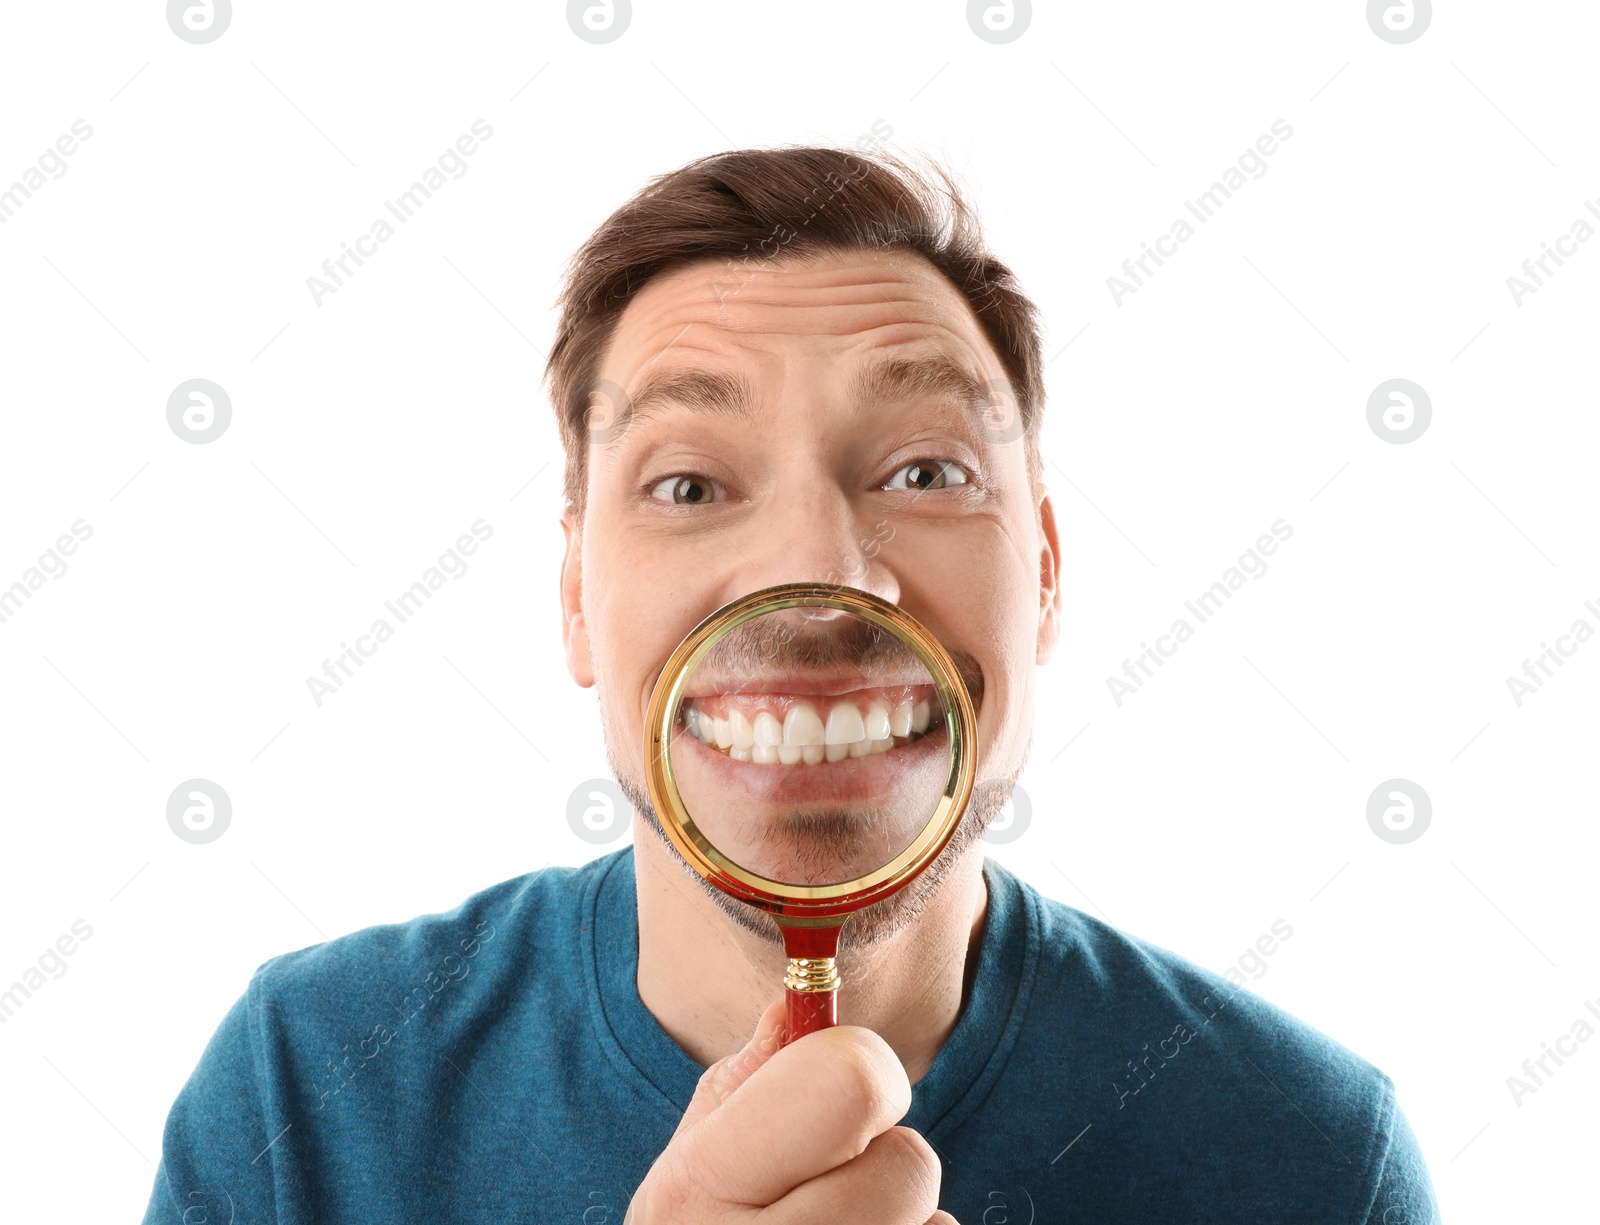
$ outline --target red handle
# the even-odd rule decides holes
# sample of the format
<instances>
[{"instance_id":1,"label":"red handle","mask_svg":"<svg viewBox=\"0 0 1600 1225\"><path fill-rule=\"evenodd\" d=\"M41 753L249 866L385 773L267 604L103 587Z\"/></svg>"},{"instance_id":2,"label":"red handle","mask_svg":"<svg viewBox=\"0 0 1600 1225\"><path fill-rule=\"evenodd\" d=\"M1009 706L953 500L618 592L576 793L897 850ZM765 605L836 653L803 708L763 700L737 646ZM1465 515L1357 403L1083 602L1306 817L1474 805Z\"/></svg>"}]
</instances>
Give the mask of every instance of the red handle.
<instances>
[{"instance_id":1,"label":"red handle","mask_svg":"<svg viewBox=\"0 0 1600 1225\"><path fill-rule=\"evenodd\" d=\"M810 1033L837 1025L837 991L798 991L786 988L787 1014L783 1045L787 1045L796 1039Z\"/></svg>"},{"instance_id":2,"label":"red handle","mask_svg":"<svg viewBox=\"0 0 1600 1225\"><path fill-rule=\"evenodd\" d=\"M784 926L785 951L790 959L788 972L785 976L786 1022L783 1045L816 1031L838 1025L837 992L840 979L835 963L840 929L844 916L821 926Z\"/></svg>"}]
</instances>

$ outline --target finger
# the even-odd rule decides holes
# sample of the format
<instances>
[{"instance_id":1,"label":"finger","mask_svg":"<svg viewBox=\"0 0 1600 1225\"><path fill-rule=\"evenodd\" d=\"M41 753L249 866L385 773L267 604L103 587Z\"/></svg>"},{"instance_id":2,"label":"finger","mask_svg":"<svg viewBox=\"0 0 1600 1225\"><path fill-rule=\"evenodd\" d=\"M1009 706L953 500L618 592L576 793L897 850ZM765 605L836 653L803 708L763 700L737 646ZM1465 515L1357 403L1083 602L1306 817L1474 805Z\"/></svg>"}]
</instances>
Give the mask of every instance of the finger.
<instances>
[{"instance_id":1,"label":"finger","mask_svg":"<svg viewBox=\"0 0 1600 1225\"><path fill-rule=\"evenodd\" d=\"M824 1220L835 1225L922 1225L941 1219L937 1212L942 1173L939 1159L925 1139L912 1128L894 1126L875 1137L859 1156L799 1186L760 1214L759 1225L806 1225Z\"/></svg>"},{"instance_id":2,"label":"finger","mask_svg":"<svg viewBox=\"0 0 1600 1225\"><path fill-rule=\"evenodd\" d=\"M924 1225L959 1225L959 1223L950 1213L940 1210L933 1214Z\"/></svg>"},{"instance_id":3,"label":"finger","mask_svg":"<svg viewBox=\"0 0 1600 1225\"><path fill-rule=\"evenodd\" d=\"M847 1024L802 1036L771 1056L713 1110L675 1140L683 1160L700 1173L703 1188L728 1204L770 1205L796 1187L862 1154L872 1139L898 1122L910 1108L912 1097L908 1077L897 1056L881 1036L868 1029Z\"/></svg>"},{"instance_id":4,"label":"finger","mask_svg":"<svg viewBox=\"0 0 1600 1225\"><path fill-rule=\"evenodd\" d=\"M751 1039L741 1050L710 1065L702 1075L689 1105L679 1122L674 1138L715 1110L746 1080L782 1046L782 1034L786 1013L786 1001L781 997L764 1012Z\"/></svg>"}]
</instances>

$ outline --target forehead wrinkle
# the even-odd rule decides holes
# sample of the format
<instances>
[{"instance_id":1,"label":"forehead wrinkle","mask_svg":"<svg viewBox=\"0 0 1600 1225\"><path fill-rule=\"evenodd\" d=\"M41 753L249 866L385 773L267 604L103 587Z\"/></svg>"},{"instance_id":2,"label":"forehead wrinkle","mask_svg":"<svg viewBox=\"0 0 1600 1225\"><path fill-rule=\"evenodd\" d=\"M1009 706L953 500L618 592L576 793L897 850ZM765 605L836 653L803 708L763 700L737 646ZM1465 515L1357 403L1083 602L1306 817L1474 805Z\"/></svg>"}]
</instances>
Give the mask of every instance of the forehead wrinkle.
<instances>
[{"instance_id":1,"label":"forehead wrinkle","mask_svg":"<svg viewBox=\"0 0 1600 1225\"><path fill-rule=\"evenodd\" d=\"M845 312L849 318L834 334L843 334L886 322L869 320L871 315L897 309L906 313L900 321L916 326L949 324L952 313L963 318L971 314L954 286L920 256L899 252L874 253L817 252L805 260L785 256L757 268L741 271L739 278L718 292L718 274L725 271L717 261L699 261L656 277L642 288L626 312L638 322L649 318L662 328L677 331L678 322L704 324L738 333L786 332L795 329L785 316L799 316L808 325L812 314ZM858 261L865 254L876 267L868 271ZM757 321L751 315L772 314L777 319Z\"/></svg>"},{"instance_id":2,"label":"forehead wrinkle","mask_svg":"<svg viewBox=\"0 0 1600 1225\"><path fill-rule=\"evenodd\" d=\"M691 292L697 280L692 269L678 270L642 291L614 344L631 330L636 345L642 332L657 332L668 341L644 367L648 371L669 350L701 352L722 359L726 342L766 350L773 339L809 344L847 338L867 347L902 347L910 337L891 339L893 332L910 331L922 345L943 349L949 340L964 350L978 341L963 311L952 317L937 274L911 261L908 266L874 269L875 276L858 267L775 268L750 276L737 294L713 306ZM931 356L884 359L856 371L847 384L848 402L861 409L885 402L906 403L932 397L962 410L978 426L990 403L986 383L941 351ZM648 374L631 400L622 399L620 426L651 419L669 407L752 422L759 400L748 377L704 367L680 366ZM840 365L865 355L858 348L856 355L837 355ZM929 332L947 336L943 344Z\"/></svg>"}]
</instances>

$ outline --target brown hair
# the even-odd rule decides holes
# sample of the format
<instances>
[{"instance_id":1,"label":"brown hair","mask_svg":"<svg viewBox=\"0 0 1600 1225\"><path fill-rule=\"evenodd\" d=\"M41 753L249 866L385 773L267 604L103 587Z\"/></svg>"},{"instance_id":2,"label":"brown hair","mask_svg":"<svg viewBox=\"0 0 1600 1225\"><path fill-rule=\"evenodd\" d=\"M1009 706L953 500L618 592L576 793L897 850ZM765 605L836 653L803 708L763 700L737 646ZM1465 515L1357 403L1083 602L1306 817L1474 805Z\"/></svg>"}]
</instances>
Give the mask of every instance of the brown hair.
<instances>
[{"instance_id":1,"label":"brown hair","mask_svg":"<svg viewBox=\"0 0 1600 1225\"><path fill-rule=\"evenodd\" d=\"M1035 305L1023 294L1011 270L986 250L977 216L947 169L935 163L926 174L882 150L800 147L733 151L707 156L657 177L613 213L572 256L558 302L560 317L545 370L566 456L564 495L567 508L581 514L586 494L590 415L601 360L625 307L652 277L697 261L720 261L728 270L713 277L734 290L747 268L780 255L804 258L841 250L908 250L922 255L963 294L1006 371L1025 443L1029 476L1037 490L1042 474L1037 441L1043 398L1041 346Z\"/></svg>"}]
</instances>

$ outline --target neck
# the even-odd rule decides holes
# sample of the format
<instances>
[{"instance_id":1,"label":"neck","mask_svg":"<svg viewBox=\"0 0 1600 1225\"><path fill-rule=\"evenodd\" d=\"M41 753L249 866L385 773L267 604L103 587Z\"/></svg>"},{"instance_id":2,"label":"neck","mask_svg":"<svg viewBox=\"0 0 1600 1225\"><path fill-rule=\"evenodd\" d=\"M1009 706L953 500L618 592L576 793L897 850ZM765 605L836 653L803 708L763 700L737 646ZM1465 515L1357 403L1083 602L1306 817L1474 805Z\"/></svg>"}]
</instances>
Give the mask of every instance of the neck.
<instances>
[{"instance_id":1,"label":"neck","mask_svg":"<svg viewBox=\"0 0 1600 1225\"><path fill-rule=\"evenodd\" d=\"M769 942L735 924L687 873L676 853L641 820L636 819L634 849L639 939L637 985L642 1002L676 1043L703 1068L744 1048L765 1008L779 995L788 960L781 945ZM987 909L987 891L982 874L982 844L978 841L955 863L916 920L871 948L848 946L840 952L839 1023L868 1027L882 1036L900 1059L912 1084L922 1078L955 1025L970 990Z\"/></svg>"}]
</instances>

